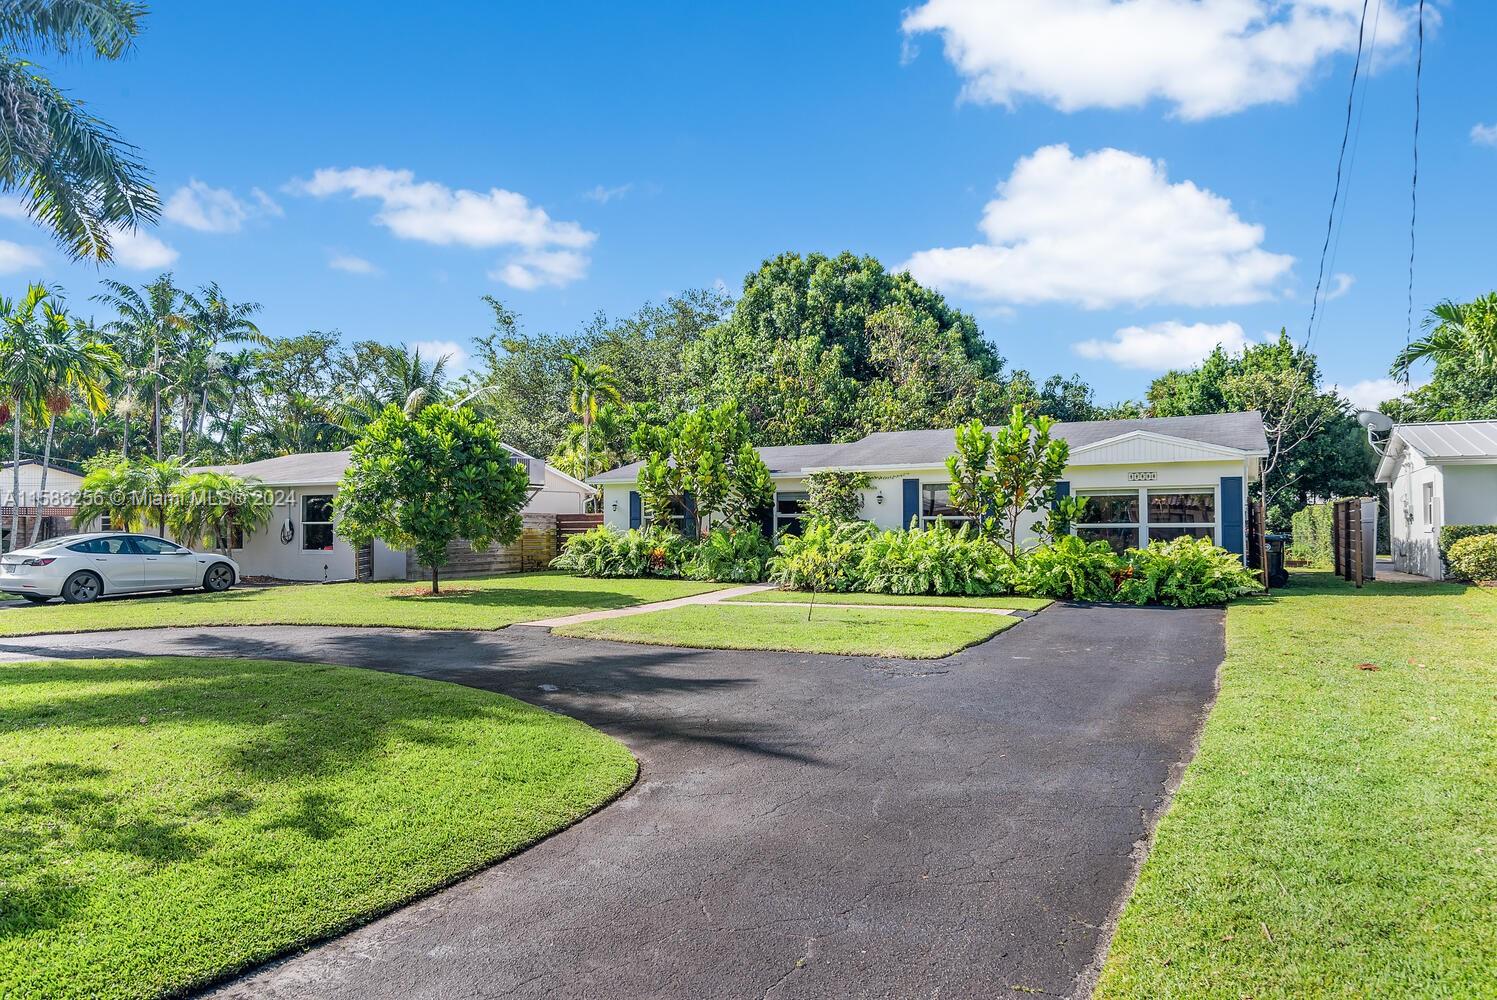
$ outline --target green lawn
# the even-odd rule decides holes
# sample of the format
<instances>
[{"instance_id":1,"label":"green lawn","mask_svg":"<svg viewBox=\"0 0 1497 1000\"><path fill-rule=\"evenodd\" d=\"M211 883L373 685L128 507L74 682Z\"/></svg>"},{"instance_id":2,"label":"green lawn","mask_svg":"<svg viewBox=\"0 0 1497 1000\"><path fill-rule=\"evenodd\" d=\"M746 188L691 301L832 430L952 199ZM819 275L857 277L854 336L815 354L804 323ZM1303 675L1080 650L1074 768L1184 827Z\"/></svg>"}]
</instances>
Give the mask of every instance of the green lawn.
<instances>
[{"instance_id":1,"label":"green lawn","mask_svg":"<svg viewBox=\"0 0 1497 1000\"><path fill-rule=\"evenodd\" d=\"M192 987L345 927L505 856L579 819L628 787L636 775L636 762L622 745L580 723L495 694L439 682L344 667L213 659L159 658L0 665L0 997L151 997Z\"/></svg>"},{"instance_id":2,"label":"green lawn","mask_svg":"<svg viewBox=\"0 0 1497 1000\"><path fill-rule=\"evenodd\" d=\"M799 608L724 604L690 606L555 628L557 635L694 648L770 650L916 658L943 657L1018 624L1021 619L1011 616L932 611L876 610L817 606L808 622L806 610Z\"/></svg>"},{"instance_id":3,"label":"green lawn","mask_svg":"<svg viewBox=\"0 0 1497 1000\"><path fill-rule=\"evenodd\" d=\"M720 589L720 584L660 579L589 579L555 571L443 581L444 594L434 597L425 593L425 584L414 582L350 583L238 588L219 594L196 592L178 595L107 599L86 606L57 603L0 608L0 636L170 626L297 624L491 630L524 621L665 600Z\"/></svg>"},{"instance_id":4,"label":"green lawn","mask_svg":"<svg viewBox=\"0 0 1497 1000\"><path fill-rule=\"evenodd\" d=\"M978 597L918 595L910 596L875 593L852 593L833 592L815 594L815 604L926 605L991 608L1028 611L1040 611L1054 603L1049 599L1014 596L990 596ZM812 593L805 591L768 590L726 599L734 602L757 603L811 603Z\"/></svg>"},{"instance_id":5,"label":"green lawn","mask_svg":"<svg viewBox=\"0 0 1497 1000\"><path fill-rule=\"evenodd\" d=\"M1097 998L1292 997L1497 997L1497 591L1447 585L1373 584L1359 592L1326 573L1300 572L1277 597L1233 603L1227 613L1228 656L1221 670L1221 690L1200 744L1127 904L1096 994Z\"/></svg>"}]
</instances>

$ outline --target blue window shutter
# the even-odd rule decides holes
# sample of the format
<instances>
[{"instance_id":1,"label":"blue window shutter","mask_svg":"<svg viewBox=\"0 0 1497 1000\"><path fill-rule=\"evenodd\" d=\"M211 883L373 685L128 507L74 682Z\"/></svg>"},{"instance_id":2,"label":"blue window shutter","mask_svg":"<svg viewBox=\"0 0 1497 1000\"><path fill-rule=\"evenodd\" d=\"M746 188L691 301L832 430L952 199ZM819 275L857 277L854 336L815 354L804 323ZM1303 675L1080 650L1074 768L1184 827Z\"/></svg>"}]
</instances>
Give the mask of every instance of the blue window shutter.
<instances>
[{"instance_id":1,"label":"blue window shutter","mask_svg":"<svg viewBox=\"0 0 1497 1000\"><path fill-rule=\"evenodd\" d=\"M1054 501L1051 508L1058 508L1059 502L1067 498L1071 495L1070 485L1068 481L1059 481L1055 484L1054 491Z\"/></svg>"},{"instance_id":2,"label":"blue window shutter","mask_svg":"<svg viewBox=\"0 0 1497 1000\"><path fill-rule=\"evenodd\" d=\"M903 482L903 517L902 528L908 528L912 520L918 517L920 501L920 482L918 478L905 478Z\"/></svg>"},{"instance_id":3,"label":"blue window shutter","mask_svg":"<svg viewBox=\"0 0 1497 1000\"><path fill-rule=\"evenodd\" d=\"M629 527L632 529L640 527L642 522L642 513L641 498L638 491L629 491Z\"/></svg>"},{"instance_id":4,"label":"blue window shutter","mask_svg":"<svg viewBox=\"0 0 1497 1000\"><path fill-rule=\"evenodd\" d=\"M1243 478L1239 476L1220 478L1220 498L1221 510L1219 514L1221 529L1221 545L1229 551L1241 555L1245 552L1244 535L1244 507Z\"/></svg>"},{"instance_id":5,"label":"blue window shutter","mask_svg":"<svg viewBox=\"0 0 1497 1000\"><path fill-rule=\"evenodd\" d=\"M682 525L682 534L688 538L695 539L697 535L696 522L697 511L695 497L689 492L682 494L682 512L685 518Z\"/></svg>"}]
</instances>

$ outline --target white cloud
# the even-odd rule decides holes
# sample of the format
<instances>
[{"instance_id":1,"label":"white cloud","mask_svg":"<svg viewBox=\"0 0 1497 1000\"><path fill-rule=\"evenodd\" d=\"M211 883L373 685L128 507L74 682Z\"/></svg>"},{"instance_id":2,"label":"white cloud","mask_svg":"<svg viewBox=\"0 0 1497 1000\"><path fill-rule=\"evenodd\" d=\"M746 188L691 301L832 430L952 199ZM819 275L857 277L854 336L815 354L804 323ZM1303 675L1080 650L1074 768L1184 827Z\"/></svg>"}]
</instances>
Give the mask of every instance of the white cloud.
<instances>
[{"instance_id":1,"label":"white cloud","mask_svg":"<svg viewBox=\"0 0 1497 1000\"><path fill-rule=\"evenodd\" d=\"M1426 383L1421 381L1405 386L1402 381L1386 377L1358 381L1348 386L1332 385L1332 390L1340 393L1357 409L1374 410L1387 401L1399 398L1412 389L1417 388Z\"/></svg>"},{"instance_id":2,"label":"white cloud","mask_svg":"<svg viewBox=\"0 0 1497 1000\"><path fill-rule=\"evenodd\" d=\"M358 256L342 254L335 254L329 258L328 266L333 269L356 275L375 275L381 273L380 269L373 263Z\"/></svg>"},{"instance_id":3,"label":"white cloud","mask_svg":"<svg viewBox=\"0 0 1497 1000\"><path fill-rule=\"evenodd\" d=\"M1355 282L1355 277L1350 274L1338 272L1332 276L1332 286L1323 297L1325 301L1329 301L1340 298L1348 294Z\"/></svg>"},{"instance_id":4,"label":"white cloud","mask_svg":"<svg viewBox=\"0 0 1497 1000\"><path fill-rule=\"evenodd\" d=\"M17 195L11 194L0 195L0 217L30 221L30 216L26 209L24 201Z\"/></svg>"},{"instance_id":5,"label":"white cloud","mask_svg":"<svg viewBox=\"0 0 1497 1000\"><path fill-rule=\"evenodd\" d=\"M429 363L443 357L447 358L447 368L446 372L449 377L460 373L466 369L470 356L468 350L456 342L449 340L424 340L411 343L409 347L419 352L423 361Z\"/></svg>"},{"instance_id":6,"label":"white cloud","mask_svg":"<svg viewBox=\"0 0 1497 1000\"><path fill-rule=\"evenodd\" d=\"M1491 124L1484 124L1478 123L1473 126L1470 132L1471 141L1475 144L1489 146L1497 146L1497 123Z\"/></svg>"},{"instance_id":7,"label":"white cloud","mask_svg":"<svg viewBox=\"0 0 1497 1000\"><path fill-rule=\"evenodd\" d=\"M284 210L272 197L259 187L253 187L250 192L262 214L279 218L284 216Z\"/></svg>"},{"instance_id":8,"label":"white cloud","mask_svg":"<svg viewBox=\"0 0 1497 1000\"><path fill-rule=\"evenodd\" d=\"M904 15L905 39L931 31L941 35L946 56L964 79L963 99L1011 107L1028 97L1064 110L1137 107L1155 99L1168 101L1182 119L1199 119L1230 113L1258 104L1293 100L1327 58L1355 50L1362 4L1359 0L1044 0L930 0ZM1407 5L1389 0L1380 13L1378 49L1401 48L1412 22ZM1437 23L1437 16L1426 13L1426 24Z\"/></svg>"},{"instance_id":9,"label":"white cloud","mask_svg":"<svg viewBox=\"0 0 1497 1000\"><path fill-rule=\"evenodd\" d=\"M585 273L588 263L586 255L569 250L537 251L524 252L512 258L489 272L490 279L502 282L520 290L532 290L544 286L561 287L581 278Z\"/></svg>"},{"instance_id":10,"label":"white cloud","mask_svg":"<svg viewBox=\"0 0 1497 1000\"><path fill-rule=\"evenodd\" d=\"M1239 353L1252 341L1237 322L1184 324L1176 321L1167 321L1146 326L1132 326L1117 330L1109 340L1094 339L1078 342L1072 346L1077 354L1093 360L1109 360L1122 366L1160 372L1196 364L1220 346L1230 353Z\"/></svg>"},{"instance_id":11,"label":"white cloud","mask_svg":"<svg viewBox=\"0 0 1497 1000\"><path fill-rule=\"evenodd\" d=\"M985 208L980 227L988 241L977 245L919 251L904 265L920 282L997 303L1074 302L1091 309L1128 304L1167 303L1195 306L1244 304L1271 298L1295 259L1263 250L1264 229L1239 218L1228 200L1188 181L1170 183L1163 163L1111 148L1075 156L1066 145L1053 145L1020 160Z\"/></svg>"},{"instance_id":12,"label":"white cloud","mask_svg":"<svg viewBox=\"0 0 1497 1000\"><path fill-rule=\"evenodd\" d=\"M179 258L178 251L151 234L138 230L119 229L111 233L114 263L127 269L146 270L168 267Z\"/></svg>"},{"instance_id":13,"label":"white cloud","mask_svg":"<svg viewBox=\"0 0 1497 1000\"><path fill-rule=\"evenodd\" d=\"M618 186L609 188L599 184L592 189L584 193L584 197L602 204L606 204L610 201L621 198L631 192L634 186L632 181Z\"/></svg>"},{"instance_id":14,"label":"white cloud","mask_svg":"<svg viewBox=\"0 0 1497 1000\"><path fill-rule=\"evenodd\" d=\"M251 214L250 208L226 188L214 188L199 180L193 178L188 184L178 188L163 205L162 218L199 231L214 233L237 233Z\"/></svg>"},{"instance_id":15,"label":"white cloud","mask_svg":"<svg viewBox=\"0 0 1497 1000\"><path fill-rule=\"evenodd\" d=\"M40 267L44 261L36 249L5 240L0 240L0 274L10 274Z\"/></svg>"}]
</instances>

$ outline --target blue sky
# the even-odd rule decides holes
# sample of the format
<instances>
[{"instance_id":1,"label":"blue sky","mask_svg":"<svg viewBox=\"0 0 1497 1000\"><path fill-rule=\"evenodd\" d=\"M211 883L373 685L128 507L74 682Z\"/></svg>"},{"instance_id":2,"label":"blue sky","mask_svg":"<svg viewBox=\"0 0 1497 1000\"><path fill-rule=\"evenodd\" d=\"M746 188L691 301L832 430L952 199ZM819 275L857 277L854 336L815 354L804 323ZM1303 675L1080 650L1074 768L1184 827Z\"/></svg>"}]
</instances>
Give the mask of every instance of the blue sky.
<instances>
[{"instance_id":1,"label":"blue sky","mask_svg":"<svg viewBox=\"0 0 1497 1000\"><path fill-rule=\"evenodd\" d=\"M618 316L679 289L740 281L765 257L784 250L870 253L937 286L975 315L1006 358L1038 374L1079 371L1105 399L1139 396L1162 363L1189 363L1216 339L1257 339L1281 326L1304 338L1343 118L1359 0L1106 1L866 3L475 5L154 3L138 52L124 64L63 63L53 74L139 146L175 209L114 268L69 264L24 220L0 217L0 277L14 285L36 277L62 284L81 312L101 273L137 283L168 266L188 286L218 279L232 297L264 303L262 328L273 335L337 329L348 338L465 344L490 325L485 292L509 302L530 330L571 331L599 311ZM1412 112L1411 3L1382 0L1377 51L1359 119L1347 206L1315 346L1330 378L1346 386L1379 378L1404 340ZM1446 0L1427 14L1416 312L1444 297L1467 298L1497 286L1497 128L1497 60L1497 9L1476 0Z\"/></svg>"}]
</instances>

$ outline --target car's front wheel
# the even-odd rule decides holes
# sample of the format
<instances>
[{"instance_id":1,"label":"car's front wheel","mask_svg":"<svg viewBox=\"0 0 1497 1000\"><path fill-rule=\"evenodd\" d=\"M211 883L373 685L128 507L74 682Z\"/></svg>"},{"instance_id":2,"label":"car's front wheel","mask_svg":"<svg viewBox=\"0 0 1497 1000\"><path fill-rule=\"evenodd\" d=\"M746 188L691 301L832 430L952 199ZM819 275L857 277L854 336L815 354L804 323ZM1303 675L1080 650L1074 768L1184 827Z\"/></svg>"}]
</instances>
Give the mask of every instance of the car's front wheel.
<instances>
[{"instance_id":1,"label":"car's front wheel","mask_svg":"<svg viewBox=\"0 0 1497 1000\"><path fill-rule=\"evenodd\" d=\"M69 576L62 588L62 597L66 603L86 603L94 601L102 592L102 582L96 574L88 571L79 571Z\"/></svg>"},{"instance_id":2,"label":"car's front wheel","mask_svg":"<svg viewBox=\"0 0 1497 1000\"><path fill-rule=\"evenodd\" d=\"M204 579L204 589L210 592L222 592L230 588L234 582L234 571L227 563L215 563L206 571Z\"/></svg>"}]
</instances>

